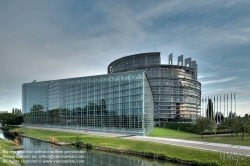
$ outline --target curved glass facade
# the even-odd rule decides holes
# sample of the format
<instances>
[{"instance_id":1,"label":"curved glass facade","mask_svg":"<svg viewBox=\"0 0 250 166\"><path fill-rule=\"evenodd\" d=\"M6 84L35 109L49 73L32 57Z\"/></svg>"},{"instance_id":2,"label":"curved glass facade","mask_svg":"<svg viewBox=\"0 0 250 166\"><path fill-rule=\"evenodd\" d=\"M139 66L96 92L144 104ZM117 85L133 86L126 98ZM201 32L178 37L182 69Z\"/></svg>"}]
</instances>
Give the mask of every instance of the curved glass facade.
<instances>
[{"instance_id":1,"label":"curved glass facade","mask_svg":"<svg viewBox=\"0 0 250 166\"><path fill-rule=\"evenodd\" d=\"M24 114L24 125L34 125L46 127L66 128L80 130L102 132L107 132L140 135L146 135L152 130L154 125L153 118L154 114L153 109L153 98L150 85L144 71L131 71L127 72L105 75L66 79L41 82L27 83L22 85L22 107Z\"/></svg>"},{"instance_id":2,"label":"curved glass facade","mask_svg":"<svg viewBox=\"0 0 250 166\"><path fill-rule=\"evenodd\" d=\"M148 77L151 88L153 93L154 101L154 119L156 122L161 121L191 121L195 119L198 115L200 111L201 95L201 84L197 80L197 65L195 61L191 61L191 57L185 60L185 66L183 66L183 60L183 56L178 57L178 63L181 61L182 65L172 65L172 53L169 57L169 64L161 64L160 56L160 52L154 52L152 53L145 53L126 56L116 60L109 64L108 69L109 74L113 73L117 73L129 71L144 70Z\"/></svg>"}]
</instances>

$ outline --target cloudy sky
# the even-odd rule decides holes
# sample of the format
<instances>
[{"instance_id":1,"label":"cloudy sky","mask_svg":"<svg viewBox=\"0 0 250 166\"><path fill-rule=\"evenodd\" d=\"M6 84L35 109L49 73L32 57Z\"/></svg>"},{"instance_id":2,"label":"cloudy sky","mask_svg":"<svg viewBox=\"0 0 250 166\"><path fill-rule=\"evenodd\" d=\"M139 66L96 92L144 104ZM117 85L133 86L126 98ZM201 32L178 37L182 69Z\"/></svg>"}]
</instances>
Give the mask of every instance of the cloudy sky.
<instances>
[{"instance_id":1,"label":"cloudy sky","mask_svg":"<svg viewBox=\"0 0 250 166\"><path fill-rule=\"evenodd\" d=\"M183 54L185 58L191 57L198 63L198 78L202 85L202 97L230 93L236 93L237 101L237 114L243 115L250 112L250 9L250 1L230 0L221 1L179 0L164 1L130 0L113 1L109 0L87 0L83 1L53 0L25 0L21 1L3 0L0 3L0 110L6 110L10 112L12 108L21 108L21 87L23 83L31 82L35 79L39 81L95 75L106 74L108 64L112 61L123 56L133 54L145 52L154 52L156 42L156 51L161 51L162 63L168 63L168 54L173 53L174 57L174 64L177 64L177 57Z\"/></svg>"}]
</instances>

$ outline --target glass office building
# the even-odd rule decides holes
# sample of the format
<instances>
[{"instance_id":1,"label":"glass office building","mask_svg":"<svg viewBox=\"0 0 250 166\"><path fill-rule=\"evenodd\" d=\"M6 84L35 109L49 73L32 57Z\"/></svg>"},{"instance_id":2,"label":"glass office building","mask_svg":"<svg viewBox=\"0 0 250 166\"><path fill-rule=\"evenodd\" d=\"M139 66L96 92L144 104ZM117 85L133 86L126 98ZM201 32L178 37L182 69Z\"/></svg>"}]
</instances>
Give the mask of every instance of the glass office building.
<instances>
[{"instance_id":1,"label":"glass office building","mask_svg":"<svg viewBox=\"0 0 250 166\"><path fill-rule=\"evenodd\" d=\"M144 71L136 70L138 71L131 71L104 75L75 78L40 82L26 83L22 85L22 108L24 115L24 125L34 125L38 126L71 129L100 132L105 132L138 135L146 135L154 128L154 107L152 91L146 75Z\"/></svg>"},{"instance_id":2,"label":"glass office building","mask_svg":"<svg viewBox=\"0 0 250 166\"><path fill-rule=\"evenodd\" d=\"M107 69L109 74L114 73L118 73L130 71L144 70L148 77L150 85L152 90L154 101L154 120L157 125L162 121L170 121L185 122L194 121L200 113L201 97L201 83L197 81L197 76L198 70L197 66L196 61L192 61L191 58L183 59L183 55L179 56L177 60L177 64L173 66L173 54L169 54L168 64L161 64L161 59L160 52L151 52L149 53L144 53L126 56L118 59L110 63Z\"/></svg>"}]
</instances>

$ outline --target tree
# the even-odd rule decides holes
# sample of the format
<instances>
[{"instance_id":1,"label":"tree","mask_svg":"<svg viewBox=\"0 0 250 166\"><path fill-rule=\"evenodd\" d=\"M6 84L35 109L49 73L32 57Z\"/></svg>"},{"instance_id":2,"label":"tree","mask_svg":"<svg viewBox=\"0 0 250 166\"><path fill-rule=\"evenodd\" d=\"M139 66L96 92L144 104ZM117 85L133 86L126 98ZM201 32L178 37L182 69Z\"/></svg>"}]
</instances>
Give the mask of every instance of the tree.
<instances>
[{"instance_id":1,"label":"tree","mask_svg":"<svg viewBox=\"0 0 250 166\"><path fill-rule=\"evenodd\" d=\"M15 121L13 125L21 125L23 123L24 119L22 115L16 115L15 117Z\"/></svg>"},{"instance_id":2,"label":"tree","mask_svg":"<svg viewBox=\"0 0 250 166\"><path fill-rule=\"evenodd\" d=\"M4 113L6 114L1 114L0 117L0 123L3 125L1 126L10 125L18 125L22 124L23 120L23 116L18 114Z\"/></svg>"},{"instance_id":3,"label":"tree","mask_svg":"<svg viewBox=\"0 0 250 166\"><path fill-rule=\"evenodd\" d=\"M239 118L237 122L238 122L237 125L238 132L241 133L242 137L242 141L243 141L245 133L250 133L250 119L245 117L243 118Z\"/></svg>"},{"instance_id":4,"label":"tree","mask_svg":"<svg viewBox=\"0 0 250 166\"><path fill-rule=\"evenodd\" d=\"M249 114L245 114L246 119L247 118L250 118L250 115Z\"/></svg>"},{"instance_id":5,"label":"tree","mask_svg":"<svg viewBox=\"0 0 250 166\"><path fill-rule=\"evenodd\" d=\"M213 115L213 104L212 99L208 99L208 102L206 114L208 118L212 120L214 116Z\"/></svg>"},{"instance_id":6,"label":"tree","mask_svg":"<svg viewBox=\"0 0 250 166\"><path fill-rule=\"evenodd\" d=\"M229 118L225 119L225 121L218 125L218 129L222 129L223 131L223 129L230 130L231 134L232 137L233 135L233 133L237 132L238 128L238 119L234 117L233 118Z\"/></svg>"},{"instance_id":7,"label":"tree","mask_svg":"<svg viewBox=\"0 0 250 166\"><path fill-rule=\"evenodd\" d=\"M234 114L231 110L229 113L229 118L232 118L237 117L236 113L234 111Z\"/></svg>"},{"instance_id":8,"label":"tree","mask_svg":"<svg viewBox=\"0 0 250 166\"><path fill-rule=\"evenodd\" d=\"M201 133L202 135L202 139L203 137L205 129L206 130L210 130L214 129L215 123L215 122L206 117L199 117L199 119L198 117L193 125L193 129Z\"/></svg>"},{"instance_id":9,"label":"tree","mask_svg":"<svg viewBox=\"0 0 250 166\"><path fill-rule=\"evenodd\" d=\"M215 117L215 119L216 123L220 123L223 122L225 117L224 116L221 112L216 112Z\"/></svg>"}]
</instances>

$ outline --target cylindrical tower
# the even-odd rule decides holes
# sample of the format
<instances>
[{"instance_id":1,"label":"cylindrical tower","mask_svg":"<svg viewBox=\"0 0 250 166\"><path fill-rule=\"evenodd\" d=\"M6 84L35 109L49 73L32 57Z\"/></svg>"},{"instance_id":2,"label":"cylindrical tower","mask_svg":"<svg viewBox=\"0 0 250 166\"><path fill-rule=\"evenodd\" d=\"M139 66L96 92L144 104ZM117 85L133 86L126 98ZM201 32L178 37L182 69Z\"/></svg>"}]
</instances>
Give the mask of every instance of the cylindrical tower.
<instances>
[{"instance_id":1,"label":"cylindrical tower","mask_svg":"<svg viewBox=\"0 0 250 166\"><path fill-rule=\"evenodd\" d=\"M195 119L200 112L201 100L201 83L197 81L197 66L196 61L191 61L191 58L185 59L185 65L184 62L183 55L179 56L177 65L173 65L173 56L171 53L169 56L169 64L161 64L160 52L151 52L149 53L144 53L126 56L118 59L110 63L108 67L108 74L122 72L138 70L144 70L148 77L153 95L154 99L154 119L156 123L163 121L191 121Z\"/></svg>"}]
</instances>

